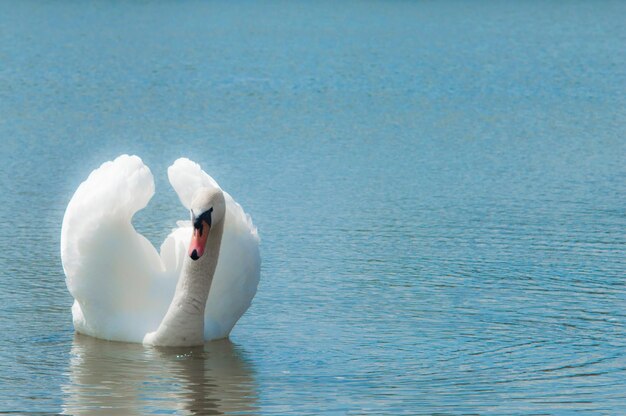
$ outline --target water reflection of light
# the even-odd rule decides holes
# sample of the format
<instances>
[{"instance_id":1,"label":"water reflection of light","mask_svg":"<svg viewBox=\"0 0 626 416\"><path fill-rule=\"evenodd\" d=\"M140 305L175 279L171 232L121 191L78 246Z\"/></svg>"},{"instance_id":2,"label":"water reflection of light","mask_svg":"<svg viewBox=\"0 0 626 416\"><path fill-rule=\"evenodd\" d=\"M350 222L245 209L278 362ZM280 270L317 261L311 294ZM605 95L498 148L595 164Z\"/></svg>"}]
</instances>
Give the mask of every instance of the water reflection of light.
<instances>
[{"instance_id":1,"label":"water reflection of light","mask_svg":"<svg viewBox=\"0 0 626 416\"><path fill-rule=\"evenodd\" d=\"M204 347L188 348L150 348L140 345L104 341L85 336L76 335L72 346L69 367L69 382L62 387L64 395L63 413L78 415L140 415L148 413L204 414L253 413L257 410L256 401L257 394L253 371L250 364L245 361L241 349L228 340L207 343Z\"/></svg>"}]
</instances>

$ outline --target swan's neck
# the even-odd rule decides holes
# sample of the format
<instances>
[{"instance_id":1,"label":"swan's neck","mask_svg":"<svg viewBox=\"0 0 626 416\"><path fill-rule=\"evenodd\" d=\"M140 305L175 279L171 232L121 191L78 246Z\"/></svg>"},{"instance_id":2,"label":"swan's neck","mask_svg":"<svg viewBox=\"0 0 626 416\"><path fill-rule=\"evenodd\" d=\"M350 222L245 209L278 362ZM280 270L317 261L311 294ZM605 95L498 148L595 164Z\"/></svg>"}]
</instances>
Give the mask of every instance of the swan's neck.
<instances>
[{"instance_id":1,"label":"swan's neck","mask_svg":"<svg viewBox=\"0 0 626 416\"><path fill-rule=\"evenodd\" d=\"M206 304L213 278L218 259L223 230L223 220L212 227L207 238L205 252L196 262L186 255L173 299L165 316L156 332L147 335L144 343L166 346L187 346L202 345L204 341L204 315Z\"/></svg>"}]
</instances>

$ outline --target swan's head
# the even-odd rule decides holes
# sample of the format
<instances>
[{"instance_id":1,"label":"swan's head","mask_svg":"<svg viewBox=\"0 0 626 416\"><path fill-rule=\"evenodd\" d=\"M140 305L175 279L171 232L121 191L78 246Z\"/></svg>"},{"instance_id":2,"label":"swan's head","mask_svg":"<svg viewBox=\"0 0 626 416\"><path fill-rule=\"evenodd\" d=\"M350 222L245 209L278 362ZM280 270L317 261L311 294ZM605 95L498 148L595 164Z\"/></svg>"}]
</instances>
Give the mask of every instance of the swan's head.
<instances>
[{"instance_id":1,"label":"swan's head","mask_svg":"<svg viewBox=\"0 0 626 416\"><path fill-rule=\"evenodd\" d=\"M189 255L192 260L198 260L204 253L206 246L207 240L211 232L211 228L223 221L225 214L225 200L222 191L218 188L200 188L195 194L191 204L190 212L193 229L193 233L189 248Z\"/></svg>"}]
</instances>

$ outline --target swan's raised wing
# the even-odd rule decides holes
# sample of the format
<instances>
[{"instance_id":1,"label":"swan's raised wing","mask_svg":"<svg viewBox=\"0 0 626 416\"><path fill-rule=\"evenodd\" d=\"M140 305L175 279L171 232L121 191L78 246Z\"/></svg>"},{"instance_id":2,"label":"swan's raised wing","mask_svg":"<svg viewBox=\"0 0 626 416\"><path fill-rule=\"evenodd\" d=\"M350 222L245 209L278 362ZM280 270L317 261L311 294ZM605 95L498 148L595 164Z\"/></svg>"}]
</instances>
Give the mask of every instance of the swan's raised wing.
<instances>
[{"instance_id":1,"label":"swan's raised wing","mask_svg":"<svg viewBox=\"0 0 626 416\"><path fill-rule=\"evenodd\" d=\"M122 155L114 160L105 163L91 173L76 191L67 207L63 221L61 237L61 255L67 286L75 301L72 309L75 329L80 332L106 339L141 342L144 333L156 328L163 313L154 309L164 309L156 302L162 301L151 295L154 277L163 273L163 265L158 254L150 242L136 231L130 222L134 214L146 206L154 193L154 181L150 171L137 156Z\"/></svg>"},{"instance_id":2,"label":"swan's raised wing","mask_svg":"<svg viewBox=\"0 0 626 416\"><path fill-rule=\"evenodd\" d=\"M191 203L196 192L200 187L213 188L220 188L216 181L205 172L201 168L198 164L186 158L179 158L168 169L168 178L171 184L185 208L190 209Z\"/></svg>"},{"instance_id":3,"label":"swan's raised wing","mask_svg":"<svg viewBox=\"0 0 626 416\"><path fill-rule=\"evenodd\" d=\"M207 303L205 315L205 340L227 337L237 321L249 307L256 292L260 276L259 236L250 216L245 213L242 208L228 193L223 191L226 204L226 213L219 258ZM203 171L199 165L185 158L180 158L168 170L169 180L184 206L189 209L194 194L200 187L219 187L216 181ZM192 230L190 223L181 223L179 229L173 231L161 247L161 255L169 269L173 264L180 271Z\"/></svg>"}]
</instances>

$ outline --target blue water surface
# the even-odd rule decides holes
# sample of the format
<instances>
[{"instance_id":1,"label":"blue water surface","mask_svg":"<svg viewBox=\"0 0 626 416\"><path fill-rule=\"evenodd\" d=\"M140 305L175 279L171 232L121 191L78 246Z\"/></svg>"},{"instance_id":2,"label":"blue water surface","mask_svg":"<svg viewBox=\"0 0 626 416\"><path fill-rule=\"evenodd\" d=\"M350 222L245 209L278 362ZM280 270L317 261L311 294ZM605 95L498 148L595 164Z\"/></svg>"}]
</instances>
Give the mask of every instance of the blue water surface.
<instances>
[{"instance_id":1,"label":"blue water surface","mask_svg":"<svg viewBox=\"0 0 626 416\"><path fill-rule=\"evenodd\" d=\"M626 2L364 1L327 2L243 1L45 2L28 0L0 2L0 412L90 414L626 414ZM188 216L167 182L166 168L181 155L199 162L252 215L262 237L262 279L254 303L228 339L198 349L160 350L75 336L59 253L61 221L70 196L92 169L122 153L139 154L155 175L156 195L133 222L157 247L177 221Z\"/></svg>"}]
</instances>

